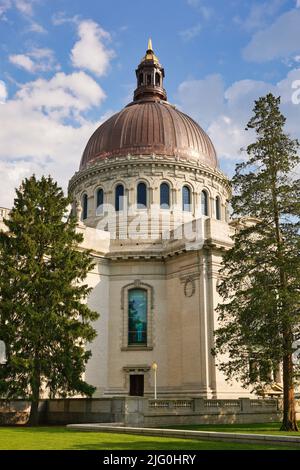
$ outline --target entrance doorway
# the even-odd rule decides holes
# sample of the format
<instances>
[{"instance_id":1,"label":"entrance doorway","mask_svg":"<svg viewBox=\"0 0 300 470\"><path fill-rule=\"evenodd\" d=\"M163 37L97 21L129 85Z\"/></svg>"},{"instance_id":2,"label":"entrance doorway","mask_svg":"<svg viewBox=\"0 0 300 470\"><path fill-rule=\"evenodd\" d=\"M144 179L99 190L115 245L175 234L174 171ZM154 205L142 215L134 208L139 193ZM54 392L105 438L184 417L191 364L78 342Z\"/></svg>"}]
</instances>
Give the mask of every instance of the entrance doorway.
<instances>
[{"instance_id":1,"label":"entrance doorway","mask_svg":"<svg viewBox=\"0 0 300 470\"><path fill-rule=\"evenodd\" d=\"M144 375L140 374L133 374L129 376L130 378L130 386L129 395L132 396L144 396Z\"/></svg>"}]
</instances>

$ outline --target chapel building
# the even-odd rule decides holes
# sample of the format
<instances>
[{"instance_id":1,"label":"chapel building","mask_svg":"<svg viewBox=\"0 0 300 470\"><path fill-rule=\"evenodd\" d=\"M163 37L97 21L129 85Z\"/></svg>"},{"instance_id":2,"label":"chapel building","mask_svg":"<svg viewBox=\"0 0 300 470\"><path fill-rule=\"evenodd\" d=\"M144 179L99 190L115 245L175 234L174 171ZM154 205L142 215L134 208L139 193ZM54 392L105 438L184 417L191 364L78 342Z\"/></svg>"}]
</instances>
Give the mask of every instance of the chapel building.
<instances>
[{"instance_id":1,"label":"chapel building","mask_svg":"<svg viewBox=\"0 0 300 470\"><path fill-rule=\"evenodd\" d=\"M95 325L98 335L91 346L92 355L86 370L86 381L96 387L95 397L132 395L153 396L154 378L152 364L157 363L157 389L159 398L176 397L235 398L250 394L238 384L229 385L217 367L215 358L211 353L217 321L216 307L221 300L217 292L222 253L232 245L233 224L229 219L227 206L231 196L231 189L227 178L219 169L218 160L213 143L198 123L168 102L164 82L165 72L153 50L150 39L147 50L136 70L137 85L131 102L101 125L90 138L83 153L79 169L70 181L69 188L79 220L78 229L85 236L81 247L91 249L95 265L86 282L93 288L88 300L89 306L101 314Z\"/></svg>"}]
</instances>

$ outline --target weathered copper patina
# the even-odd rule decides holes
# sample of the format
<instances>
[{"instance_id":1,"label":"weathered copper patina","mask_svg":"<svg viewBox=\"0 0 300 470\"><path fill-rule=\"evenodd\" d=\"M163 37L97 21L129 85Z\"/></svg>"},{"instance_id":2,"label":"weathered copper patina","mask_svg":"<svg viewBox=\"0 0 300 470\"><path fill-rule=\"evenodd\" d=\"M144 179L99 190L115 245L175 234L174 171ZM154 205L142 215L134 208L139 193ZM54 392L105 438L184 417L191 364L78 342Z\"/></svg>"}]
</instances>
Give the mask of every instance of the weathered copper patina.
<instances>
[{"instance_id":1,"label":"weathered copper patina","mask_svg":"<svg viewBox=\"0 0 300 470\"><path fill-rule=\"evenodd\" d=\"M190 117L175 108L166 101L167 96L163 86L164 70L153 51L151 42L149 42L147 51L136 71L137 81L137 87L134 93L134 101L118 113L114 115L101 125L89 139L81 160L80 170L102 159L114 156L141 155L150 155L154 154L200 162L214 168L218 166L216 152L210 139L201 127Z\"/></svg>"}]
</instances>

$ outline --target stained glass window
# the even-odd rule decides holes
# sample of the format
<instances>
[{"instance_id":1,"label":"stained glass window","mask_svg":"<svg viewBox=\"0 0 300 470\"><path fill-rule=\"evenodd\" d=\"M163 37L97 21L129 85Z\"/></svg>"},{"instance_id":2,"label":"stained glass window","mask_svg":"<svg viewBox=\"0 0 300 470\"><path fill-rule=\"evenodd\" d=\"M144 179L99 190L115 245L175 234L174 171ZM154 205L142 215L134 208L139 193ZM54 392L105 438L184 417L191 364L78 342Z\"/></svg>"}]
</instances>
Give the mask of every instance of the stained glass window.
<instances>
[{"instance_id":1,"label":"stained glass window","mask_svg":"<svg viewBox=\"0 0 300 470\"><path fill-rule=\"evenodd\" d=\"M104 195L103 188L102 190L101 188L97 190L97 213L102 213L103 211Z\"/></svg>"},{"instance_id":2,"label":"stained glass window","mask_svg":"<svg viewBox=\"0 0 300 470\"><path fill-rule=\"evenodd\" d=\"M128 345L139 344L147 344L147 291L142 289L132 289L128 291Z\"/></svg>"},{"instance_id":3,"label":"stained glass window","mask_svg":"<svg viewBox=\"0 0 300 470\"><path fill-rule=\"evenodd\" d=\"M138 184L137 189L137 207L139 208L143 208L147 206L147 187L145 183L142 182Z\"/></svg>"},{"instance_id":4,"label":"stained glass window","mask_svg":"<svg viewBox=\"0 0 300 470\"><path fill-rule=\"evenodd\" d=\"M83 220L87 218L88 214L88 198L87 194L84 194L82 200L82 216Z\"/></svg>"},{"instance_id":5,"label":"stained glass window","mask_svg":"<svg viewBox=\"0 0 300 470\"><path fill-rule=\"evenodd\" d=\"M217 220L221 220L221 213L220 198L218 195L216 198L216 218Z\"/></svg>"},{"instance_id":6,"label":"stained glass window","mask_svg":"<svg viewBox=\"0 0 300 470\"><path fill-rule=\"evenodd\" d=\"M170 205L170 189L168 184L166 183L162 183L160 186L160 207L164 209L169 209Z\"/></svg>"},{"instance_id":7,"label":"stained glass window","mask_svg":"<svg viewBox=\"0 0 300 470\"><path fill-rule=\"evenodd\" d=\"M208 216L208 196L206 191L202 191L201 194L201 199L202 215Z\"/></svg>"},{"instance_id":8,"label":"stained glass window","mask_svg":"<svg viewBox=\"0 0 300 470\"><path fill-rule=\"evenodd\" d=\"M115 209L116 211L120 211L123 209L123 205L124 189L123 185L118 185L115 190Z\"/></svg>"},{"instance_id":9,"label":"stained glass window","mask_svg":"<svg viewBox=\"0 0 300 470\"><path fill-rule=\"evenodd\" d=\"M185 211L190 212L191 210L191 197L190 188L187 186L183 186L182 191L182 210Z\"/></svg>"}]
</instances>

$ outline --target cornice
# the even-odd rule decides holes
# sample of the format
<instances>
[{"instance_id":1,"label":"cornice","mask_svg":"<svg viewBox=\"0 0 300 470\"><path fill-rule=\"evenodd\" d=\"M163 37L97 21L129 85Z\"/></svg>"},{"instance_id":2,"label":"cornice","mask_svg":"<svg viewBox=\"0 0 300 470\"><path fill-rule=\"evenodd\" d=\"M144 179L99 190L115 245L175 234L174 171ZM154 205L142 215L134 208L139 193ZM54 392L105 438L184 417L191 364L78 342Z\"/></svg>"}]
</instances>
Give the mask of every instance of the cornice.
<instances>
[{"instance_id":1,"label":"cornice","mask_svg":"<svg viewBox=\"0 0 300 470\"><path fill-rule=\"evenodd\" d=\"M69 192L73 192L76 186L86 181L90 178L108 172L110 173L114 170L131 170L135 167L142 167L144 171L146 168L151 170L154 175L156 168L169 167L176 171L184 170L196 174L211 178L223 185L231 193L231 189L229 181L224 173L217 169L212 168L200 162L196 163L182 159L174 159L174 157L151 155L142 155L138 156L128 155L120 157L120 156L108 158L101 161L75 173L71 179L68 188Z\"/></svg>"}]
</instances>

